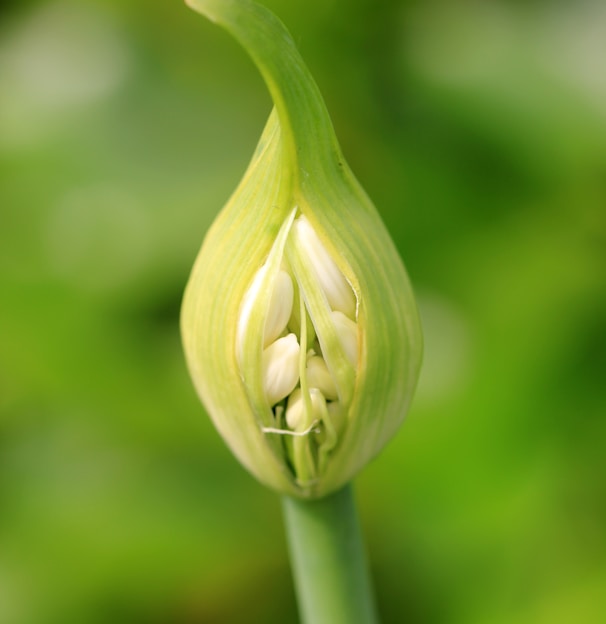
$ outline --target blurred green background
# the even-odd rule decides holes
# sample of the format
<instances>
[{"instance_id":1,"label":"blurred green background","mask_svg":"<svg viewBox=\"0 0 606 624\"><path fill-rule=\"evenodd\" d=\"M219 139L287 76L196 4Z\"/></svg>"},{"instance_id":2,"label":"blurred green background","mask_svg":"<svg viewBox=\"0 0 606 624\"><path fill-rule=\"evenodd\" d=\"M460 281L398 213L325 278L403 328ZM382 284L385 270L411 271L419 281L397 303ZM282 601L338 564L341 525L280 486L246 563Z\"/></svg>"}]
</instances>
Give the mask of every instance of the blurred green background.
<instances>
[{"instance_id":1,"label":"blurred green background","mask_svg":"<svg viewBox=\"0 0 606 624\"><path fill-rule=\"evenodd\" d=\"M357 478L357 494L384 623L453 624L598 624L606 620L606 4L600 1L430 0L266 0L290 28L324 94L346 156L392 231L417 291L426 335L425 365L414 407L396 440ZM270 109L270 100L252 64L231 38L177 1L14 1L0 4L0 624L178 624L297 621L278 498L258 485L230 456L198 402L185 369L178 330L180 297L205 231L243 174Z\"/></svg>"}]
</instances>

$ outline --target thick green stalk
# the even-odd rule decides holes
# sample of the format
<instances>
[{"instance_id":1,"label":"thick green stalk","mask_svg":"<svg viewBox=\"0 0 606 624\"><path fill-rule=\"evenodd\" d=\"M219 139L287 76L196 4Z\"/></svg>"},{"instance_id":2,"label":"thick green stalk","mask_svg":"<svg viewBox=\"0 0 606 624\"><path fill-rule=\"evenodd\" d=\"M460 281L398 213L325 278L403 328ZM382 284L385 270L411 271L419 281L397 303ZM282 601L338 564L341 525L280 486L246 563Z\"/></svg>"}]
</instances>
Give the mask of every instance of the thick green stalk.
<instances>
[{"instance_id":1,"label":"thick green stalk","mask_svg":"<svg viewBox=\"0 0 606 624\"><path fill-rule=\"evenodd\" d=\"M260 71L269 90L280 120L281 132L287 156L292 161L296 175L305 170L305 176L326 177L329 171L334 175L342 175L343 160L328 112L316 83L302 59L289 32L278 18L265 7L249 0L185 0L190 7L225 28L246 50Z\"/></svg>"},{"instance_id":2,"label":"thick green stalk","mask_svg":"<svg viewBox=\"0 0 606 624\"><path fill-rule=\"evenodd\" d=\"M301 619L304 624L372 624L378 622L362 539L361 531L355 507L351 484L341 490L322 499L309 501L287 497L283 497L283 508L292 566Z\"/></svg>"}]
</instances>

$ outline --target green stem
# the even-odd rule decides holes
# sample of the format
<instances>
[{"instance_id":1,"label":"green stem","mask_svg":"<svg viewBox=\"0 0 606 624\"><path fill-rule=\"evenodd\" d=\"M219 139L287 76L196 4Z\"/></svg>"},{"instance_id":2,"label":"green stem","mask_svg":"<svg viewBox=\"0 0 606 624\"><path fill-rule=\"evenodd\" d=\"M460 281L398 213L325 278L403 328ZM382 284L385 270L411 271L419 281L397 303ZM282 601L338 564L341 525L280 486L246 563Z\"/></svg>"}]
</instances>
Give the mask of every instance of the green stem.
<instances>
[{"instance_id":1,"label":"green stem","mask_svg":"<svg viewBox=\"0 0 606 624\"><path fill-rule=\"evenodd\" d=\"M332 175L343 175L343 159L329 115L318 87L299 53L289 32L279 19L265 7L249 0L185 0L190 7L226 29L244 48L259 70L269 90L280 120L281 137L292 164L304 179L311 177L323 179Z\"/></svg>"},{"instance_id":2,"label":"green stem","mask_svg":"<svg viewBox=\"0 0 606 624\"><path fill-rule=\"evenodd\" d=\"M320 500L307 501L288 497L283 497L283 509L295 584L302 622L306 624L374 624L378 622L368 570L362 542L361 531L355 507L351 485L347 485L343 489Z\"/></svg>"}]
</instances>

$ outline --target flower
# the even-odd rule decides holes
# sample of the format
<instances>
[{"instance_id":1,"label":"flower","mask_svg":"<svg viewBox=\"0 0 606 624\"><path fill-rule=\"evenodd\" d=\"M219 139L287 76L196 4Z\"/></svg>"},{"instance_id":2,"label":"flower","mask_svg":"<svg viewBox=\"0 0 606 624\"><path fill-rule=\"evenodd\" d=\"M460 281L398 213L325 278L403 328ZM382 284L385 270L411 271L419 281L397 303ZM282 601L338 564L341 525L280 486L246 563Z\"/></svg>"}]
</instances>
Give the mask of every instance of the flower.
<instances>
[{"instance_id":1,"label":"flower","mask_svg":"<svg viewBox=\"0 0 606 624\"><path fill-rule=\"evenodd\" d=\"M191 377L213 422L240 461L262 482L290 496L321 497L346 484L384 445L398 429L412 398L421 362L422 340L416 305L405 269L380 217L344 161L321 96L284 26L267 9L247 0L188 0L190 6L226 28L249 52L268 84L275 105L246 174L207 234L191 274L182 308L182 336Z\"/></svg>"}]
</instances>

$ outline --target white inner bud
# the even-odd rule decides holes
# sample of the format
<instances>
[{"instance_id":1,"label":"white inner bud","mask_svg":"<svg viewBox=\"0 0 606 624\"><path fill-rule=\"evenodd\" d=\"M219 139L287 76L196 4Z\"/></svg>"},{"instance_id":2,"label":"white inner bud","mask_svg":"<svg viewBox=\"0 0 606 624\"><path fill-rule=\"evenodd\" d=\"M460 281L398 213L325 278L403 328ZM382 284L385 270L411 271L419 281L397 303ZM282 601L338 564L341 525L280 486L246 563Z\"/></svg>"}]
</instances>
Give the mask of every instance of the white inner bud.
<instances>
[{"instance_id":1,"label":"white inner bud","mask_svg":"<svg viewBox=\"0 0 606 624\"><path fill-rule=\"evenodd\" d=\"M334 381L323 358L319 356L315 355L307 359L307 383L310 388L316 388L320 390L327 400L336 400L338 395L336 386Z\"/></svg>"},{"instance_id":2,"label":"white inner bud","mask_svg":"<svg viewBox=\"0 0 606 624\"><path fill-rule=\"evenodd\" d=\"M358 331L357 324L342 313L338 311L333 311L331 315L336 331L344 350L346 356L354 368L357 368L358 356Z\"/></svg>"},{"instance_id":3,"label":"white inner bud","mask_svg":"<svg viewBox=\"0 0 606 624\"><path fill-rule=\"evenodd\" d=\"M262 365L263 385L269 404L274 405L289 395L295 388L299 380L299 358L300 348L296 336L292 333L275 341L264 350L262 356Z\"/></svg>"},{"instance_id":4,"label":"white inner bud","mask_svg":"<svg viewBox=\"0 0 606 624\"><path fill-rule=\"evenodd\" d=\"M295 431L303 430L316 420L320 420L326 411L326 402L324 397L318 389L314 388L310 388L311 409L312 413L306 418L305 411L305 404L300 387L290 395L286 412L286 422L289 428Z\"/></svg>"},{"instance_id":5,"label":"white inner bud","mask_svg":"<svg viewBox=\"0 0 606 624\"><path fill-rule=\"evenodd\" d=\"M287 425L290 429L295 430L302 424L304 416L304 404L302 398L302 392L300 388L295 389L289 397L285 416Z\"/></svg>"},{"instance_id":6,"label":"white inner bud","mask_svg":"<svg viewBox=\"0 0 606 624\"><path fill-rule=\"evenodd\" d=\"M265 325L264 336L264 347L266 347L277 339L285 330L292 313L294 292L292 280L289 274L285 270L280 270L276 276L273 288L273 292L270 300L268 314Z\"/></svg>"},{"instance_id":7,"label":"white inner bud","mask_svg":"<svg viewBox=\"0 0 606 624\"><path fill-rule=\"evenodd\" d=\"M356 298L352 288L320 240L312 226L305 217L302 216L295 220L293 226L319 279L324 292L332 310L340 311L350 318L355 320L356 314Z\"/></svg>"}]
</instances>

